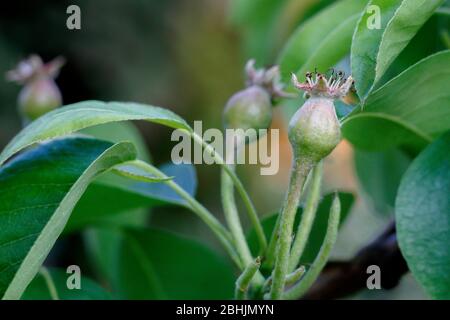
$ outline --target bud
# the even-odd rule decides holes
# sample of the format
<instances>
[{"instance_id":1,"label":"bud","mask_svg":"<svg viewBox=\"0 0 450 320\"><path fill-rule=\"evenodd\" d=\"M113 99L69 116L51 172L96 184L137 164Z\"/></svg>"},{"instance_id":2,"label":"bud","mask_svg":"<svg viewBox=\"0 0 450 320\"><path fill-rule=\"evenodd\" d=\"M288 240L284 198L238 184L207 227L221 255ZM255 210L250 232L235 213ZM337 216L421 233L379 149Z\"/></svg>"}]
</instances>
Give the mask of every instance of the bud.
<instances>
[{"instance_id":1,"label":"bud","mask_svg":"<svg viewBox=\"0 0 450 320\"><path fill-rule=\"evenodd\" d=\"M27 59L19 63L16 69L12 70L7 73L7 79L14 82L24 85L18 97L18 105L20 113L26 122L32 121L46 113L62 105L62 97L59 89L54 81L58 74L60 69L64 63L63 58L58 58L46 64L43 63L40 57L36 55L32 55Z\"/></svg>"},{"instance_id":2,"label":"bud","mask_svg":"<svg viewBox=\"0 0 450 320\"><path fill-rule=\"evenodd\" d=\"M272 119L272 106L270 96L266 90L259 86L254 85L238 92L231 97L226 105L224 112L224 119L226 128L247 130L252 128L257 130L260 129L265 129L269 127Z\"/></svg>"},{"instance_id":3,"label":"bud","mask_svg":"<svg viewBox=\"0 0 450 320\"><path fill-rule=\"evenodd\" d=\"M280 81L279 70L277 66L267 69L255 69L254 65L255 61L251 60L246 64L247 82L247 88L234 94L228 101L224 110L224 126L228 129L242 129L244 130L253 129L257 130L262 129L268 129L272 120L272 99L279 97L284 97L288 95L282 91L282 86Z\"/></svg>"},{"instance_id":4,"label":"bud","mask_svg":"<svg viewBox=\"0 0 450 320\"><path fill-rule=\"evenodd\" d=\"M341 137L341 133L340 124L335 111L334 100L343 98L347 95L353 84L353 79L350 77L345 80L341 72L335 75L333 71L332 75L328 80L323 74L316 74L314 79L311 73L307 73L305 83L299 83L295 75L292 76L292 83L298 88L305 91L305 93L309 98L299 110L295 113L290 122L289 127L289 139L294 151L295 157L306 157L315 162L319 161L328 155L337 145L340 141Z\"/></svg>"}]
</instances>

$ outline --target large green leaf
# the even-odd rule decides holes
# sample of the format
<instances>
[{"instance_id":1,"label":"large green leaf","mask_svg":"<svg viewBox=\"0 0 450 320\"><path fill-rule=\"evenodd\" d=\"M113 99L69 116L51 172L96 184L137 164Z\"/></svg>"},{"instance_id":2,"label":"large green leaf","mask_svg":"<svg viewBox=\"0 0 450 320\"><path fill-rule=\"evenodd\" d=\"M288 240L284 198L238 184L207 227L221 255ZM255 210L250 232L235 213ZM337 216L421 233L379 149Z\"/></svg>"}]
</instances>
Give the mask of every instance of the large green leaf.
<instances>
[{"instance_id":1,"label":"large green leaf","mask_svg":"<svg viewBox=\"0 0 450 320\"><path fill-rule=\"evenodd\" d=\"M405 48L391 64L379 81L377 81L377 87L381 86L411 66L423 59L431 55L443 50L449 49L439 36L434 37L430 37L430 34L434 34L438 35L442 33L443 30L450 30L450 17L447 17L436 14L434 14L421 28Z\"/></svg>"},{"instance_id":2,"label":"large green leaf","mask_svg":"<svg viewBox=\"0 0 450 320\"><path fill-rule=\"evenodd\" d=\"M377 57L376 74L374 81L376 83L378 82L399 54L404 50L426 22L428 21L439 6L443 4L446 0L439 0L421 1L415 0L417 1L403 1L401 6L397 11L394 18L389 23L387 26L381 41ZM422 45L426 48L426 43Z\"/></svg>"},{"instance_id":3,"label":"large green leaf","mask_svg":"<svg viewBox=\"0 0 450 320\"><path fill-rule=\"evenodd\" d=\"M450 131L428 147L415 159L402 180L396 202L396 219L397 231L400 248L414 276L431 297L441 299L450 299L450 169Z\"/></svg>"},{"instance_id":4,"label":"large green leaf","mask_svg":"<svg viewBox=\"0 0 450 320\"><path fill-rule=\"evenodd\" d=\"M305 72L318 68L318 70L325 71L336 64L349 53L353 31L356 25L359 15L365 5L364 1L354 0L339 1L320 12L299 26L290 38L278 59L282 78L286 81L290 79L290 74L295 72L298 76L302 76Z\"/></svg>"},{"instance_id":5,"label":"large green leaf","mask_svg":"<svg viewBox=\"0 0 450 320\"><path fill-rule=\"evenodd\" d=\"M152 106L134 103L111 102L107 103L99 101L85 101L59 108L46 114L33 122L19 133L6 147L0 155L0 165L13 155L24 148L38 142L64 135L89 127L105 123L129 120L144 120L162 124L170 127L191 130L188 124L181 118L172 112L168 110Z\"/></svg>"},{"instance_id":6,"label":"large green leaf","mask_svg":"<svg viewBox=\"0 0 450 320\"><path fill-rule=\"evenodd\" d=\"M313 262L322 244L327 229L329 212L334 195L330 194L323 198L318 207L316 216L307 245L301 259L301 263L308 264ZM348 193L339 193L339 197L341 202L341 224L347 216L353 203L354 199L353 195ZM277 220L278 214L274 214L266 218L262 221L263 228L266 235L269 239L271 235ZM251 250L256 254L258 249L258 244L255 231L251 229L248 234L247 237ZM294 230L296 230L301 219L303 208L299 207L297 212L294 226Z\"/></svg>"},{"instance_id":7,"label":"large green leaf","mask_svg":"<svg viewBox=\"0 0 450 320\"><path fill-rule=\"evenodd\" d=\"M403 152L397 149L390 149L383 152L368 152L356 149L354 155L355 167L359 182L365 195L373 207L378 213L385 214L393 214L398 187L400 183L401 178L411 162L410 158Z\"/></svg>"},{"instance_id":8,"label":"large green leaf","mask_svg":"<svg viewBox=\"0 0 450 320\"><path fill-rule=\"evenodd\" d=\"M192 240L159 230L153 229L130 229L123 232L123 245L120 252L119 267L120 284L119 293L128 299L232 299L235 278L232 267L226 260L203 245Z\"/></svg>"},{"instance_id":9,"label":"large green leaf","mask_svg":"<svg viewBox=\"0 0 450 320\"><path fill-rule=\"evenodd\" d=\"M342 130L345 137L357 147L368 150L382 150L398 145L404 145L416 148L422 147L450 128L450 92L449 88L450 78L450 51L443 51L428 57L422 60L396 77L374 92L369 97L364 108L355 111L343 121Z\"/></svg>"},{"instance_id":10,"label":"large green leaf","mask_svg":"<svg viewBox=\"0 0 450 320\"><path fill-rule=\"evenodd\" d=\"M81 287L80 289L68 289L67 284L67 280L70 275L63 270L51 268L47 270L53 282L58 299L63 300L111 300L111 294L95 282L87 277L82 276L80 281ZM29 285L22 296L21 300L51 300L52 298L47 280L42 273L38 273Z\"/></svg>"},{"instance_id":11,"label":"large green leaf","mask_svg":"<svg viewBox=\"0 0 450 320\"><path fill-rule=\"evenodd\" d=\"M65 226L72 210L90 182L99 174L120 163L134 159L136 155L134 147L129 143L119 143L114 145L108 142L88 138L74 137L69 137L42 144L18 156L0 169L0 248L0 295L5 299L18 299L34 276Z\"/></svg>"},{"instance_id":12,"label":"large green leaf","mask_svg":"<svg viewBox=\"0 0 450 320\"><path fill-rule=\"evenodd\" d=\"M354 34L351 51L351 56L352 74L356 81L355 85L358 93L361 99L365 100L372 90L376 83L382 76L393 61L407 45L421 27L431 16L436 9L445 2L442 0L371 0L367 8L369 9L374 7L379 9L381 24L379 29L371 27L371 22L377 13L371 10L366 10L360 20Z\"/></svg>"}]
</instances>

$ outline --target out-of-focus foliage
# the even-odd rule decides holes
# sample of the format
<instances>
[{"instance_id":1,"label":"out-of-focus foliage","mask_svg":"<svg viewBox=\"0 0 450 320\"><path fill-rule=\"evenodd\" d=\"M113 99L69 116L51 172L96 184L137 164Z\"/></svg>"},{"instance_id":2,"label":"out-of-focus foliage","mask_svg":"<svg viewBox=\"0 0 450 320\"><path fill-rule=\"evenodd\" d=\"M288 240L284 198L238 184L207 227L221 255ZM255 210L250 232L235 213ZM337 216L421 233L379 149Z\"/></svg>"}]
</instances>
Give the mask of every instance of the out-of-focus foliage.
<instances>
[{"instance_id":1,"label":"out-of-focus foliage","mask_svg":"<svg viewBox=\"0 0 450 320\"><path fill-rule=\"evenodd\" d=\"M234 283L234 276L232 267L225 259L202 244L162 231L151 229L123 230L123 241L119 255L118 293L124 298L133 299L231 299L233 295Z\"/></svg>"},{"instance_id":2,"label":"out-of-focus foliage","mask_svg":"<svg viewBox=\"0 0 450 320\"><path fill-rule=\"evenodd\" d=\"M90 278L85 277L81 277L80 281L81 289L68 289L67 284L68 278L70 274L66 273L65 270L54 268L50 268L48 271L50 278L55 288L56 296L52 296L53 293L50 293L48 281L43 275L43 273L39 273L30 284L22 296L21 300L49 300L53 299L70 300L107 300L112 299L112 295L102 287Z\"/></svg>"},{"instance_id":3,"label":"out-of-focus foliage","mask_svg":"<svg viewBox=\"0 0 450 320\"><path fill-rule=\"evenodd\" d=\"M355 168L363 194L378 213L392 215L394 212L395 200L399 184L402 177L411 162L411 158L399 149L391 149L381 152L369 152L361 150L355 150L354 161L355 159Z\"/></svg>"},{"instance_id":4,"label":"out-of-focus foliage","mask_svg":"<svg viewBox=\"0 0 450 320\"><path fill-rule=\"evenodd\" d=\"M365 6L363 1L346 0L337 2L323 10L299 26L294 32L283 49L279 59L278 57L283 78L287 83L290 79L291 73L296 73L299 77L303 77L306 72L315 69L325 71L336 64L349 53L354 28L360 15L361 11Z\"/></svg>"}]
</instances>

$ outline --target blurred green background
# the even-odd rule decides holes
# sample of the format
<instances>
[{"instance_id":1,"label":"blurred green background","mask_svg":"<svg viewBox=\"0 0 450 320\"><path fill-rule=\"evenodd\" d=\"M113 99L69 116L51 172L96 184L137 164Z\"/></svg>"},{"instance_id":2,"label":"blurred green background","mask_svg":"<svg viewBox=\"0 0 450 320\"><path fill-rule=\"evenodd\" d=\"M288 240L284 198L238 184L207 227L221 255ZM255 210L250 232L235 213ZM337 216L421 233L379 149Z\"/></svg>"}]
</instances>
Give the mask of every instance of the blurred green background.
<instances>
[{"instance_id":1,"label":"blurred green background","mask_svg":"<svg viewBox=\"0 0 450 320\"><path fill-rule=\"evenodd\" d=\"M229 96L244 86L243 66L249 58L256 58L258 65L271 65L290 33L300 23L334 1L324 0L278 1L267 12L261 11L253 21L239 21L239 17L232 18L229 0L110 0L50 1L3 1L0 5L0 71L2 75L31 53L39 54L46 62L61 54L68 60L57 79L65 104L91 99L110 101L135 101L169 108L190 122L201 119L205 128L221 128L222 110ZM333 257L341 259L350 258L365 244L384 228L391 218L393 208L373 206L370 196L362 192L353 164L354 152L350 144L344 141L326 161L325 191L341 190L353 192L356 196L356 204L342 229ZM239 166L238 171L250 192L261 215L268 215L277 211L281 203L287 184L291 157L285 129L286 123L282 109L277 107L272 127L281 129L281 171L275 176L260 176L256 166ZM206 239L212 247L215 243L211 235L200 221L187 210L176 207L152 209L148 222L152 225L182 233L194 238ZM17 95L20 89L16 84L6 82L3 77L0 81L0 145L1 149L21 129L21 121L16 108ZM214 212L222 221L219 186L219 169L213 166L199 165L197 169L198 185L197 198ZM150 150L152 161L158 165L170 161L170 151L174 143L170 141L170 129L137 121L137 126ZM425 296L412 277L407 274L398 287L388 292L382 291L363 292L352 298L421 299ZM56 249L60 251L52 263L57 264L77 263L83 265L83 248L79 236L75 235L64 240ZM67 30L66 25L66 9L72 3L81 7L81 30ZM369 159L374 155L359 153L361 160ZM387 161L399 162L397 154Z\"/></svg>"}]
</instances>

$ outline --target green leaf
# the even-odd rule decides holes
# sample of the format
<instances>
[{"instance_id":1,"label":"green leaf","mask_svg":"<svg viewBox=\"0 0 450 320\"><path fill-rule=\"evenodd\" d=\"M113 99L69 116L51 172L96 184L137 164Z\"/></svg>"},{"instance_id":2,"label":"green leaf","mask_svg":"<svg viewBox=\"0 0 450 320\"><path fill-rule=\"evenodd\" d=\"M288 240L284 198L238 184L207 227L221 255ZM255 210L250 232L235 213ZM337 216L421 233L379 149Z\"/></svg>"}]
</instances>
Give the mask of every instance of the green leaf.
<instances>
[{"instance_id":1,"label":"green leaf","mask_svg":"<svg viewBox=\"0 0 450 320\"><path fill-rule=\"evenodd\" d=\"M431 55L443 50L449 49L439 37L430 37L430 34L441 34L443 30L448 30L450 27L450 19L434 14L420 29L406 47L392 63L377 83L378 88L411 66L423 59Z\"/></svg>"},{"instance_id":2,"label":"green leaf","mask_svg":"<svg viewBox=\"0 0 450 320\"><path fill-rule=\"evenodd\" d=\"M296 73L300 78L307 71L316 69L324 71L333 66L341 60L349 53L353 31L361 11L365 5L364 1L346 0L339 1L323 10L299 26L290 38L278 59L279 64L282 77L285 81L289 81L291 73Z\"/></svg>"},{"instance_id":3,"label":"green leaf","mask_svg":"<svg viewBox=\"0 0 450 320\"><path fill-rule=\"evenodd\" d=\"M360 20L354 34L351 51L352 60L351 58L352 73L355 80L355 86L361 99L365 100L390 65L394 60L407 45L425 22L431 17L433 13L445 0L430 0L426 1L420 0L371 0L366 10ZM381 21L380 29L370 27L378 11L368 10L372 8L378 8Z\"/></svg>"},{"instance_id":4,"label":"green leaf","mask_svg":"<svg viewBox=\"0 0 450 320\"><path fill-rule=\"evenodd\" d=\"M189 239L178 236L164 231L153 229L130 229L124 231L123 244L119 259L120 293L128 299L230 299L233 295L235 277L230 264L223 258L201 244Z\"/></svg>"},{"instance_id":5,"label":"green leaf","mask_svg":"<svg viewBox=\"0 0 450 320\"><path fill-rule=\"evenodd\" d=\"M54 283L59 300L109 300L112 298L110 293L108 292L97 283L87 277L81 276L81 289L76 289L70 290L67 286L67 280L70 275L60 269L50 268L49 270L50 276ZM47 282L41 273L38 273L29 285L22 296L21 300L50 300L52 299Z\"/></svg>"},{"instance_id":6,"label":"green leaf","mask_svg":"<svg viewBox=\"0 0 450 320\"><path fill-rule=\"evenodd\" d=\"M110 288L112 292L117 292L119 287L119 256L122 243L122 237L120 233L112 227L107 227L104 225L87 229L83 234L83 238L89 265L93 270L97 279L106 284L108 288ZM121 228L125 227L125 224L115 227L117 228ZM139 226L126 226L129 227L145 227L141 225Z\"/></svg>"},{"instance_id":7,"label":"green leaf","mask_svg":"<svg viewBox=\"0 0 450 320\"><path fill-rule=\"evenodd\" d=\"M132 142L137 151L137 158L149 162L151 158L145 142L139 131L133 123L129 122L112 122L83 129L79 133L90 135L98 139L116 143L124 141ZM85 197L92 199L91 203L86 205L84 215L96 218L98 212L102 210L104 202L108 202L108 199L115 199L117 203L130 203L128 199L131 195L125 190L118 191L114 189L111 195L105 194L104 199L100 199L97 193L97 197L90 197L91 186L104 181L114 181L114 172L107 172L98 178L90 185L80 201ZM132 206L129 211L127 206L114 206L110 212L112 216L110 220L124 221L136 225L144 225L149 213L147 208L135 209L135 204L131 202ZM76 207L67 225L71 226L71 220L78 216ZM104 189L100 187L104 192Z\"/></svg>"},{"instance_id":8,"label":"green leaf","mask_svg":"<svg viewBox=\"0 0 450 320\"><path fill-rule=\"evenodd\" d=\"M140 133L134 124L130 122L113 122L91 127L81 130L80 133L90 135L98 139L116 143L124 141L131 141L137 150L137 158L149 162L151 157L146 144ZM114 172L107 172L97 179L90 185L80 201L82 201L85 196L93 200L91 204L85 206L86 211L84 215L94 217L102 210L103 203L110 199L114 199L119 203L129 203L128 199L129 193L124 190L120 192L115 191L109 196L105 193L105 200L89 196L90 192L91 186L104 181L114 181ZM133 212L127 214L128 209L127 206L112 207L110 212L114 217L110 220L125 220L134 224L139 225L143 225L148 215L148 210L144 208L139 210L131 209ZM73 217L78 217L76 208L68 224L71 225L71 221ZM125 212L119 215L114 215L114 213L120 213ZM135 204L130 208L135 208ZM121 216L127 216L125 219Z\"/></svg>"},{"instance_id":9,"label":"green leaf","mask_svg":"<svg viewBox=\"0 0 450 320\"><path fill-rule=\"evenodd\" d=\"M88 226L107 223L112 224L121 224L122 219L120 217L128 212L164 204L164 202L160 202L155 199L150 199L142 195L134 190L130 190L126 187L122 188L117 184L109 185L96 182L89 185L86 191L76 205L64 231L66 234L78 231ZM126 224L135 224L135 219L128 221L122 221ZM124 183L131 183L124 179ZM136 212L138 216L141 213Z\"/></svg>"},{"instance_id":10,"label":"green leaf","mask_svg":"<svg viewBox=\"0 0 450 320\"><path fill-rule=\"evenodd\" d=\"M137 182L128 178L117 176L108 176L100 177L97 182L90 185L83 196L77 204L65 232L72 232L89 225L95 225L107 222L112 217L122 212L142 208L148 208L167 205L187 206L187 202L177 194L167 185L160 183ZM195 195L197 184L196 174L194 166L186 164L175 165L173 164L166 164L158 168L168 176L175 177L172 179L191 195ZM120 201L111 201L111 199L120 199ZM93 206L94 204L95 212L93 212ZM110 224L114 224L113 220Z\"/></svg>"},{"instance_id":11,"label":"green leaf","mask_svg":"<svg viewBox=\"0 0 450 320\"><path fill-rule=\"evenodd\" d=\"M115 181L114 185L91 184L85 194L77 204L66 228L65 232L73 232L87 226L109 226L111 227L144 225L135 223L135 217L141 208L148 208L169 205L185 205L184 201L171 189L164 185L158 185L146 183L137 183L129 179L120 178L120 181ZM96 272L97 277L107 283L113 288L118 288L118 250L120 243L117 233L103 228L94 228L86 231L84 237L87 247L87 252L92 266ZM191 165L180 165L166 164L159 169L168 175L175 176L174 181L181 186L191 195L195 195L197 180L196 182L195 168ZM95 212L92 211L95 204ZM116 201L110 199L121 199Z\"/></svg>"},{"instance_id":12,"label":"green leaf","mask_svg":"<svg viewBox=\"0 0 450 320\"><path fill-rule=\"evenodd\" d=\"M396 13L394 17L387 26L381 41L379 51L377 58L376 75L374 82L376 83L386 71L391 64L400 53L407 46L410 41L420 29L430 18L439 6L443 4L446 0L436 0L422 1L418 0L410 1L403 1Z\"/></svg>"},{"instance_id":13,"label":"green leaf","mask_svg":"<svg viewBox=\"0 0 450 320\"><path fill-rule=\"evenodd\" d=\"M334 195L335 194L329 194L324 197L320 203L307 245L301 259L301 263L306 264L312 263L320 249L327 229L329 212ZM348 214L353 203L354 199L353 195L349 193L339 193L339 197L341 202L341 223L344 221ZM266 235L269 239L274 228L278 215L277 213L266 218L262 222L263 228ZM251 250L256 254L258 249L258 244L255 231L251 229L248 234L247 237ZM295 219L294 230L296 230L301 219L303 209L299 206Z\"/></svg>"},{"instance_id":14,"label":"green leaf","mask_svg":"<svg viewBox=\"0 0 450 320\"><path fill-rule=\"evenodd\" d=\"M129 143L121 143L113 145L108 142L88 138L68 137L42 144L18 156L0 169L0 244L0 295L5 299L18 299L34 276L65 226L72 210L90 182L99 174L120 163L134 159L136 155L134 147Z\"/></svg>"},{"instance_id":15,"label":"green leaf","mask_svg":"<svg viewBox=\"0 0 450 320\"><path fill-rule=\"evenodd\" d=\"M356 149L354 155L355 167L358 179L364 193L367 198L377 212L383 214L394 214L395 200L399 184L402 177L411 162L410 158L403 152L397 149L392 149L382 152L367 152Z\"/></svg>"},{"instance_id":16,"label":"green leaf","mask_svg":"<svg viewBox=\"0 0 450 320\"><path fill-rule=\"evenodd\" d=\"M168 186L166 184L158 183L159 184L140 182L135 182L127 180L131 182L126 186L128 190L132 190L141 194L148 198L157 200L161 203L165 203L188 206L187 202ZM175 165L171 163L167 163L158 168L169 177L174 177L173 180L188 193L192 195L195 195L197 187L197 181L195 167L189 164L181 164Z\"/></svg>"},{"instance_id":17,"label":"green leaf","mask_svg":"<svg viewBox=\"0 0 450 320\"><path fill-rule=\"evenodd\" d=\"M425 149L413 162L401 182L396 202L396 218L397 232L400 248L414 276L431 297L439 299L450 299L450 187L450 132L448 132Z\"/></svg>"},{"instance_id":18,"label":"green leaf","mask_svg":"<svg viewBox=\"0 0 450 320\"><path fill-rule=\"evenodd\" d=\"M167 181L173 179L173 177L162 178L154 176L149 174L144 170L138 166L137 166L135 162L128 162L121 165L117 166L112 169L113 172L119 175L133 180L142 182L155 183Z\"/></svg>"},{"instance_id":19,"label":"green leaf","mask_svg":"<svg viewBox=\"0 0 450 320\"><path fill-rule=\"evenodd\" d=\"M439 15L443 16L450 17L450 7L448 7L450 4L449 2L448 4L448 0L447 1L447 5L437 9L436 12Z\"/></svg>"},{"instance_id":20,"label":"green leaf","mask_svg":"<svg viewBox=\"0 0 450 320\"><path fill-rule=\"evenodd\" d=\"M186 202L171 189L163 184L137 183L128 179L121 178L113 185L91 184L85 194L77 205L66 229L69 232L77 230L88 225L93 226L137 225L130 223L130 219L136 216L136 209L170 205L186 205ZM117 260L118 250L113 249L121 243L116 239L118 234L107 229L96 228L88 231L85 235L88 253L93 266L97 272L98 277L109 283L111 287L117 288ZM167 164L158 168L168 176L174 176L173 180L192 196L196 193L197 180L194 166L185 164L176 165ZM97 203L94 213L91 207ZM110 201L110 199L120 199L120 201ZM126 214L118 214L126 209Z\"/></svg>"},{"instance_id":21,"label":"green leaf","mask_svg":"<svg viewBox=\"0 0 450 320\"><path fill-rule=\"evenodd\" d=\"M157 107L134 103L111 102L107 103L99 101L85 101L59 108L46 114L35 121L21 131L6 147L0 155L0 165L17 152L35 143L47 140L64 135L89 127L105 123L129 120L144 120L161 124L174 128L184 129L190 131L191 129L185 121L171 111Z\"/></svg>"},{"instance_id":22,"label":"green leaf","mask_svg":"<svg viewBox=\"0 0 450 320\"><path fill-rule=\"evenodd\" d=\"M394 146L401 145L408 146L418 150L450 128L450 90L447 89L450 82L450 51L443 51L426 58L411 67L370 95L363 109L356 110L343 121L342 128L343 135L358 148L369 150L384 150Z\"/></svg>"},{"instance_id":23,"label":"green leaf","mask_svg":"<svg viewBox=\"0 0 450 320\"><path fill-rule=\"evenodd\" d=\"M145 141L143 137L137 128L133 123L129 122L111 122L103 124L90 127L80 130L80 133L92 136L98 139L112 142L116 143L124 141L128 141L132 142L135 147L137 151L137 158L150 163L151 158L150 153L148 149Z\"/></svg>"},{"instance_id":24,"label":"green leaf","mask_svg":"<svg viewBox=\"0 0 450 320\"><path fill-rule=\"evenodd\" d=\"M123 189L111 188L111 193L101 185L96 186L97 181L114 179L112 172L105 172L106 178L95 180L88 188L75 208L65 229L65 233L75 231L88 225L101 224L108 224L120 226L146 226L148 222L150 213L149 208L142 207L136 208L136 204L133 200L133 194ZM115 283L112 276L116 266L114 258L118 251L120 243L115 236L104 235L101 229L82 233L83 238L86 243L86 250L90 264L95 273L96 277L111 288ZM137 158L149 162L150 156L147 146L141 134L134 124L130 122L112 122L80 130L80 133L93 136L98 139L114 142L131 141L137 150ZM96 193L96 188L102 190ZM96 239L95 243L90 239ZM80 201L83 205L79 206Z\"/></svg>"},{"instance_id":25,"label":"green leaf","mask_svg":"<svg viewBox=\"0 0 450 320\"><path fill-rule=\"evenodd\" d=\"M126 141L132 142L137 151L137 158L145 161L150 162L150 154L143 138L134 124L130 122L113 122L91 127L81 130L80 133L90 135L98 139L108 141L115 143ZM108 202L108 199L115 199L117 203L125 204L130 203L128 199L131 195L125 190L118 191L114 188L111 195L105 194L104 199L100 199L97 193L97 197L90 197L91 186L104 181L114 181L114 172L107 172L98 178L90 185L80 201L85 197L92 199L91 203L86 205L84 215L96 218L98 212L102 210L104 202ZM149 211L145 208L136 210L133 202L129 211L128 207L123 205L112 207L110 211L111 215L111 220L125 221L137 225L144 225ZM76 219L78 215L76 207L68 224L70 227L72 219ZM127 213L131 210L134 212ZM126 216L125 219L121 216ZM105 190L99 186L103 191Z\"/></svg>"}]
</instances>

